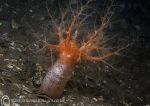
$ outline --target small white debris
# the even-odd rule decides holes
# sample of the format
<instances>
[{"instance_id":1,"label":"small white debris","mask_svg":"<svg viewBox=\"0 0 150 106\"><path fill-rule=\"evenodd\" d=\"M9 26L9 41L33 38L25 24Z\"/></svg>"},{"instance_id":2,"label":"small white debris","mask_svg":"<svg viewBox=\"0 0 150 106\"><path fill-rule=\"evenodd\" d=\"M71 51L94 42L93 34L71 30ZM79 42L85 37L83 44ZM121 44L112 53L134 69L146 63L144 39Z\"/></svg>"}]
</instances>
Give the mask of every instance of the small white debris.
<instances>
[{"instance_id":1,"label":"small white debris","mask_svg":"<svg viewBox=\"0 0 150 106\"><path fill-rule=\"evenodd\" d=\"M36 63L36 70L40 71L39 72L43 71L43 70L42 66L38 63Z\"/></svg>"},{"instance_id":2,"label":"small white debris","mask_svg":"<svg viewBox=\"0 0 150 106\"><path fill-rule=\"evenodd\" d=\"M10 49L14 50L15 48L14 47L10 47Z\"/></svg>"},{"instance_id":3,"label":"small white debris","mask_svg":"<svg viewBox=\"0 0 150 106\"><path fill-rule=\"evenodd\" d=\"M8 64L7 67L11 69L14 67L12 64Z\"/></svg>"},{"instance_id":4,"label":"small white debris","mask_svg":"<svg viewBox=\"0 0 150 106\"><path fill-rule=\"evenodd\" d=\"M0 57L3 57L3 54L0 54Z\"/></svg>"},{"instance_id":5,"label":"small white debris","mask_svg":"<svg viewBox=\"0 0 150 106\"><path fill-rule=\"evenodd\" d=\"M2 22L0 22L0 27L2 24Z\"/></svg>"},{"instance_id":6,"label":"small white debris","mask_svg":"<svg viewBox=\"0 0 150 106\"><path fill-rule=\"evenodd\" d=\"M20 67L16 66L16 69L22 71L22 69Z\"/></svg>"},{"instance_id":7,"label":"small white debris","mask_svg":"<svg viewBox=\"0 0 150 106\"><path fill-rule=\"evenodd\" d=\"M107 83L106 79L105 81L104 79L103 83Z\"/></svg>"},{"instance_id":8,"label":"small white debris","mask_svg":"<svg viewBox=\"0 0 150 106\"><path fill-rule=\"evenodd\" d=\"M21 62L23 60L21 58L17 61Z\"/></svg>"},{"instance_id":9,"label":"small white debris","mask_svg":"<svg viewBox=\"0 0 150 106\"><path fill-rule=\"evenodd\" d=\"M23 51L19 48L16 49L20 52L21 52Z\"/></svg>"},{"instance_id":10,"label":"small white debris","mask_svg":"<svg viewBox=\"0 0 150 106\"><path fill-rule=\"evenodd\" d=\"M13 46L16 44L13 42L11 42L10 45Z\"/></svg>"},{"instance_id":11,"label":"small white debris","mask_svg":"<svg viewBox=\"0 0 150 106\"><path fill-rule=\"evenodd\" d=\"M13 102L12 106L22 106L20 104L14 103Z\"/></svg>"},{"instance_id":12,"label":"small white debris","mask_svg":"<svg viewBox=\"0 0 150 106\"><path fill-rule=\"evenodd\" d=\"M21 95L20 94L19 99L24 99L25 97L25 95Z\"/></svg>"},{"instance_id":13,"label":"small white debris","mask_svg":"<svg viewBox=\"0 0 150 106\"><path fill-rule=\"evenodd\" d=\"M8 62L9 60L10 59L5 59L3 60Z\"/></svg>"},{"instance_id":14,"label":"small white debris","mask_svg":"<svg viewBox=\"0 0 150 106\"><path fill-rule=\"evenodd\" d=\"M11 62L17 62L17 60L15 59L11 59Z\"/></svg>"},{"instance_id":15,"label":"small white debris","mask_svg":"<svg viewBox=\"0 0 150 106\"><path fill-rule=\"evenodd\" d=\"M33 92L29 89L29 88L24 85L21 86L23 91L25 91L23 93L25 94Z\"/></svg>"},{"instance_id":16,"label":"small white debris","mask_svg":"<svg viewBox=\"0 0 150 106\"><path fill-rule=\"evenodd\" d=\"M103 96L101 96L97 99L100 101L104 101L104 100Z\"/></svg>"},{"instance_id":17,"label":"small white debris","mask_svg":"<svg viewBox=\"0 0 150 106\"><path fill-rule=\"evenodd\" d=\"M34 11L31 9L28 11L32 13Z\"/></svg>"},{"instance_id":18,"label":"small white debris","mask_svg":"<svg viewBox=\"0 0 150 106\"><path fill-rule=\"evenodd\" d=\"M98 101L94 96L93 100L96 102Z\"/></svg>"}]
</instances>

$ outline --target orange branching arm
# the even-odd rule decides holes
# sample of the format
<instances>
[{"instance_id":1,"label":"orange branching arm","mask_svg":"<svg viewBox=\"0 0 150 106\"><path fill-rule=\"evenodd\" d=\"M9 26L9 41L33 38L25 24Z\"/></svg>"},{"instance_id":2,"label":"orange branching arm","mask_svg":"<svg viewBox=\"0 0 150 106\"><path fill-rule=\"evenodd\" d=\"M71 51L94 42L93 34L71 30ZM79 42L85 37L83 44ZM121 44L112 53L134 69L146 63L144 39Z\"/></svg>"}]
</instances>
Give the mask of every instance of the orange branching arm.
<instances>
[{"instance_id":1,"label":"orange branching arm","mask_svg":"<svg viewBox=\"0 0 150 106\"><path fill-rule=\"evenodd\" d=\"M62 31L62 23L61 23L59 27L57 29L58 32L56 34L59 40L59 44L57 45L48 44L48 43L44 41L44 42L48 48L48 49L52 50L56 50L58 53L58 57L54 65L50 68L49 68L47 73L41 85L40 90L44 93L48 95L50 97L55 99L56 98L60 97L62 94L66 84L70 78L74 69L76 65L80 61L84 60L95 61L97 62L100 61L112 67L113 68L110 64L105 61L105 59L110 57L114 55L118 55L120 51L126 49L129 45L126 46L115 51L107 53L100 57L97 57L91 56L91 52L96 51L94 50L99 50L103 52L103 49L105 49L102 44L104 43L100 41L104 40L103 39L104 35L104 29L107 28L110 22L110 18L112 14L110 10L111 10L111 8L110 6L106 12L106 15L102 18L101 19L101 26L93 32L92 32L86 36L88 36L90 35L89 39L83 44L79 47L78 47L76 42L76 38L78 31L78 29L75 30L77 31L73 31L71 30L75 29L75 24L79 24L77 22L79 17L83 12L83 11L87 9L88 5L92 0L88 0L88 2L77 11L76 15L72 17L71 21L72 22L67 24L68 26L65 31L66 37L63 36ZM63 15L61 22L64 22L63 21L63 20L67 12L65 12L65 15ZM74 38L70 35L75 35L75 37Z\"/></svg>"}]
</instances>

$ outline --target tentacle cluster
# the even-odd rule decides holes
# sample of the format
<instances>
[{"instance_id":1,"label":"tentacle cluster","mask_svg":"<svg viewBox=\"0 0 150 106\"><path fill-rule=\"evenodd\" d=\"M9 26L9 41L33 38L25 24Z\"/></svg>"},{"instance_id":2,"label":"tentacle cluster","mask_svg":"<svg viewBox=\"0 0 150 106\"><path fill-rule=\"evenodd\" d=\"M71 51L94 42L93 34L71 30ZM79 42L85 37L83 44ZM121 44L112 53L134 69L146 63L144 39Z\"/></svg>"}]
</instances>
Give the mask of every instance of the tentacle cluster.
<instances>
[{"instance_id":1,"label":"tentacle cluster","mask_svg":"<svg viewBox=\"0 0 150 106\"><path fill-rule=\"evenodd\" d=\"M65 12L64 11L61 17L60 24L58 25L57 26L55 22L54 25L56 30L55 34L58 38L59 39L59 43L58 45L54 45L48 44L49 49L54 49L58 52L59 56L63 55L64 54L67 56L72 58L72 61L77 62L81 61L81 60L100 61L104 63L106 58L107 58L113 55L118 55L120 51L128 47L130 45L128 45L125 47L115 50L113 51L115 52L109 51L101 56L97 57L98 56L94 57L91 54L92 51L104 51L108 48L105 48L103 44L105 43L104 37L105 33L105 29L108 28L109 24L110 24L110 20L113 14L113 2L111 2L110 7L109 5L103 17L100 17L101 23L100 28L99 26L96 30L95 28L94 31L87 33L88 39L87 41L83 43L80 47L76 46L78 45L76 41L77 35L78 37L78 32L79 32L81 27L84 23L84 21L91 15L85 15L86 17L81 20L79 20L80 16L82 16L87 9L88 11L89 5L90 2L91 4L92 0L88 0L86 4L82 6L74 12L75 14L76 15L72 16L69 22L70 23L64 24L65 20L65 17L67 17L67 14L70 8L70 6L69 5Z\"/></svg>"}]
</instances>

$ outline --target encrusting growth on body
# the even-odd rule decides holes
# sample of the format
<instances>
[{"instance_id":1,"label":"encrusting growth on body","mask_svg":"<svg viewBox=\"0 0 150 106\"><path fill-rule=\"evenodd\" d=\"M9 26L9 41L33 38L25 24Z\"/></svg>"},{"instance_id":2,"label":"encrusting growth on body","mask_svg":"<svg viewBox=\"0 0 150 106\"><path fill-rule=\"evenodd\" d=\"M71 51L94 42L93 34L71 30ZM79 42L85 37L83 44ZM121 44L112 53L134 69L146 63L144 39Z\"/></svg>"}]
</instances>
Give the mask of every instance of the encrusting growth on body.
<instances>
[{"instance_id":1,"label":"encrusting growth on body","mask_svg":"<svg viewBox=\"0 0 150 106\"><path fill-rule=\"evenodd\" d=\"M75 16L72 16L72 18L68 28L66 26L65 29L65 34L64 34L63 30L64 26L62 25L65 17L67 13L67 11L64 13L61 19L60 25L57 27L55 28L57 29L56 36L57 36L59 40L59 44L58 45L54 45L48 44L47 45L50 50L56 50L58 53L58 57L56 61L53 66L49 68L47 73L40 87L41 92L45 93L47 95L51 98L56 99L54 98L59 98L62 94L66 84L70 78L75 67L77 63L78 63L83 60L95 61L96 62L100 61L104 63L106 62L105 59L110 57L111 56L116 55L122 50L126 48L126 47L116 50L113 52L109 52L100 57L98 57L90 55L92 51L102 50L106 48L103 47L104 29L107 28L110 22L110 18L111 18L113 12L111 12L112 6L113 4L109 7L108 8L105 15L101 18L101 26L94 31L95 32L88 33L89 38L79 47L77 44L76 38L78 34L80 28L85 19L78 22L78 19L82 14L88 7L92 0L90 0L77 11ZM74 30L75 28L75 32Z\"/></svg>"}]
</instances>

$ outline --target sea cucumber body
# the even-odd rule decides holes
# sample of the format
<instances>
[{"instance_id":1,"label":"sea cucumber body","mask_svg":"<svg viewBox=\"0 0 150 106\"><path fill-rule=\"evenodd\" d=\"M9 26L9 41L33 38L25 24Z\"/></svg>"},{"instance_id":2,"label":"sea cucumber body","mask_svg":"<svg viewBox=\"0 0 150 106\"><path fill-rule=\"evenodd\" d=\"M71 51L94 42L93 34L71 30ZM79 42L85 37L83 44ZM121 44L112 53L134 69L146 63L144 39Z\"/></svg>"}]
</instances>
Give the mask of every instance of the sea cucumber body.
<instances>
[{"instance_id":1,"label":"sea cucumber body","mask_svg":"<svg viewBox=\"0 0 150 106\"><path fill-rule=\"evenodd\" d=\"M70 78L74 69L75 65L74 61L73 63L72 60L73 58L68 57L64 56L60 56L60 57L51 68L49 68L47 73L41 85L40 90L51 98L56 99L54 98L59 98L63 92L64 89L66 84Z\"/></svg>"}]
</instances>

